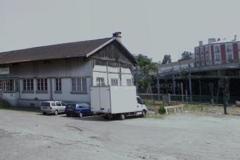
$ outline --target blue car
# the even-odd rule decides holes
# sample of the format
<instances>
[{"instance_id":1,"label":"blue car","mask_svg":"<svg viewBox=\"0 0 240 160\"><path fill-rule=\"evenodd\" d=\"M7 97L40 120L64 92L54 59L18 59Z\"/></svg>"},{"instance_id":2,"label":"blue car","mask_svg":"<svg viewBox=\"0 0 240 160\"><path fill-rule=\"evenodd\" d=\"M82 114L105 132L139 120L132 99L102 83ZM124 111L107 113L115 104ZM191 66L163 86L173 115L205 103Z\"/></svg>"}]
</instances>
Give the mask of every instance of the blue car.
<instances>
[{"instance_id":1,"label":"blue car","mask_svg":"<svg viewBox=\"0 0 240 160\"><path fill-rule=\"evenodd\" d=\"M81 118L85 116L89 116L92 115L91 108L90 110L90 105L87 103L77 103L75 104L67 104L66 107L65 112L68 117L71 116L77 116Z\"/></svg>"}]
</instances>

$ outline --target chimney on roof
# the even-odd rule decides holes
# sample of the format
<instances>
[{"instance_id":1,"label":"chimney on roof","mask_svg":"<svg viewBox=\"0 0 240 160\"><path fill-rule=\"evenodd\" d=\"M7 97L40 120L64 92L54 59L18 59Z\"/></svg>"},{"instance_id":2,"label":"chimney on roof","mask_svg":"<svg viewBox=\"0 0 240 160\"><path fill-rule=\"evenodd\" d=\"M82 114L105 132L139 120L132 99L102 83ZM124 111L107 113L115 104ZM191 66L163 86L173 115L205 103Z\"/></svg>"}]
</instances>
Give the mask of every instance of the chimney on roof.
<instances>
[{"instance_id":1,"label":"chimney on roof","mask_svg":"<svg viewBox=\"0 0 240 160\"><path fill-rule=\"evenodd\" d=\"M233 41L237 41L237 35L234 35L234 37Z\"/></svg>"},{"instance_id":2,"label":"chimney on roof","mask_svg":"<svg viewBox=\"0 0 240 160\"><path fill-rule=\"evenodd\" d=\"M114 38L120 42L121 42L121 37L122 39L121 32L116 32L114 33L113 34L113 38Z\"/></svg>"},{"instance_id":3,"label":"chimney on roof","mask_svg":"<svg viewBox=\"0 0 240 160\"><path fill-rule=\"evenodd\" d=\"M203 46L203 41L199 41L199 46Z\"/></svg>"}]
</instances>

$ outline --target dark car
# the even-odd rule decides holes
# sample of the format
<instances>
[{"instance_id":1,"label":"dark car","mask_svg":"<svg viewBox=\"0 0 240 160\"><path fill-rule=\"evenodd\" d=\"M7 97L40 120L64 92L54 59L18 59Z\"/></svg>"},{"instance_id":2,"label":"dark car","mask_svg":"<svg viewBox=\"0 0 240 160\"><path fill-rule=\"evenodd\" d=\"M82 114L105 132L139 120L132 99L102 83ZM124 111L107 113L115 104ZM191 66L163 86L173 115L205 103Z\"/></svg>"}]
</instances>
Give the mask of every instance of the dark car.
<instances>
[{"instance_id":1,"label":"dark car","mask_svg":"<svg viewBox=\"0 0 240 160\"><path fill-rule=\"evenodd\" d=\"M91 108L90 110L90 105L87 103L77 103L75 104L67 104L65 111L66 115L69 116L76 116L80 117L80 118L84 116L88 116L92 115Z\"/></svg>"}]
</instances>

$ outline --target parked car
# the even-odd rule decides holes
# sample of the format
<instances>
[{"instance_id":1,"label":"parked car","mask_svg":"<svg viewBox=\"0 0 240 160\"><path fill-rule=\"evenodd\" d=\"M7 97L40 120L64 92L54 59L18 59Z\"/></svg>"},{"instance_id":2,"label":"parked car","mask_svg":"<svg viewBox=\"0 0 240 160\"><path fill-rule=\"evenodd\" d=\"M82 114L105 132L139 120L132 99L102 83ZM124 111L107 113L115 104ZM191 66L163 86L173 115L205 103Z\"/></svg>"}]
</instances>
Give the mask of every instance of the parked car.
<instances>
[{"instance_id":1,"label":"parked car","mask_svg":"<svg viewBox=\"0 0 240 160\"><path fill-rule=\"evenodd\" d=\"M92 115L91 108L90 110L90 105L87 103L78 103L74 104L68 104L66 107L65 112L67 116L77 116L81 118L84 116L88 116Z\"/></svg>"},{"instance_id":2,"label":"parked car","mask_svg":"<svg viewBox=\"0 0 240 160\"><path fill-rule=\"evenodd\" d=\"M53 114L58 115L60 113L64 113L65 111L66 106L60 101L44 101L42 102L40 107L43 114Z\"/></svg>"}]
</instances>

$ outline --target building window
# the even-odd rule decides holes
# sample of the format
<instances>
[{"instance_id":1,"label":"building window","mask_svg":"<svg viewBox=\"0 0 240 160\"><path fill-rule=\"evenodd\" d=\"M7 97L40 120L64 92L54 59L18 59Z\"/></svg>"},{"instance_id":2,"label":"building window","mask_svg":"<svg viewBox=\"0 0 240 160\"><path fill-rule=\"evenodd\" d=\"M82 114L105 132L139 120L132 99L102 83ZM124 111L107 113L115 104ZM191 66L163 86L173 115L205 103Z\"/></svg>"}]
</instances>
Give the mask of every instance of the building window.
<instances>
[{"instance_id":1,"label":"building window","mask_svg":"<svg viewBox=\"0 0 240 160\"><path fill-rule=\"evenodd\" d=\"M127 82L127 86L132 86L132 79L128 79L126 80Z\"/></svg>"},{"instance_id":2,"label":"building window","mask_svg":"<svg viewBox=\"0 0 240 160\"><path fill-rule=\"evenodd\" d=\"M228 62L231 63L233 62L233 55L229 53L227 57L228 57Z\"/></svg>"},{"instance_id":3,"label":"building window","mask_svg":"<svg viewBox=\"0 0 240 160\"><path fill-rule=\"evenodd\" d=\"M43 92L47 92L48 88L48 83L46 78L41 78L43 79L37 79L37 90Z\"/></svg>"},{"instance_id":4,"label":"building window","mask_svg":"<svg viewBox=\"0 0 240 160\"><path fill-rule=\"evenodd\" d=\"M15 91L15 83L14 85L15 81L13 80L2 80L0 83L0 91L5 92L11 92Z\"/></svg>"},{"instance_id":5,"label":"building window","mask_svg":"<svg viewBox=\"0 0 240 160\"><path fill-rule=\"evenodd\" d=\"M214 58L215 56L215 61L218 62L222 61L221 60L220 46L219 48L219 46L215 46L214 49L214 54L215 52L214 56L215 54Z\"/></svg>"},{"instance_id":6,"label":"building window","mask_svg":"<svg viewBox=\"0 0 240 160\"><path fill-rule=\"evenodd\" d=\"M72 92L75 93L87 93L87 82L86 77L80 77L78 78L72 78Z\"/></svg>"},{"instance_id":7,"label":"building window","mask_svg":"<svg viewBox=\"0 0 240 160\"><path fill-rule=\"evenodd\" d=\"M230 63L233 62L233 45L231 44L227 44L226 47L227 61L228 62Z\"/></svg>"},{"instance_id":8,"label":"building window","mask_svg":"<svg viewBox=\"0 0 240 160\"><path fill-rule=\"evenodd\" d=\"M227 45L226 50L228 52L232 52L233 50L232 43L231 45Z\"/></svg>"},{"instance_id":9,"label":"building window","mask_svg":"<svg viewBox=\"0 0 240 160\"><path fill-rule=\"evenodd\" d=\"M102 77L97 77L96 80L96 85L99 86L105 86L104 78Z\"/></svg>"},{"instance_id":10,"label":"building window","mask_svg":"<svg viewBox=\"0 0 240 160\"><path fill-rule=\"evenodd\" d=\"M111 79L111 85L114 86L118 86L118 79Z\"/></svg>"},{"instance_id":11,"label":"building window","mask_svg":"<svg viewBox=\"0 0 240 160\"><path fill-rule=\"evenodd\" d=\"M61 78L56 78L55 81L55 91L57 92L61 92L62 90L62 83Z\"/></svg>"},{"instance_id":12,"label":"building window","mask_svg":"<svg viewBox=\"0 0 240 160\"><path fill-rule=\"evenodd\" d=\"M34 89L34 84L33 79L24 79L23 82L23 91L33 91Z\"/></svg>"},{"instance_id":13,"label":"building window","mask_svg":"<svg viewBox=\"0 0 240 160\"><path fill-rule=\"evenodd\" d=\"M215 46L214 48L216 53L220 53L220 47L219 46Z\"/></svg>"},{"instance_id":14,"label":"building window","mask_svg":"<svg viewBox=\"0 0 240 160\"><path fill-rule=\"evenodd\" d=\"M7 83L7 87L6 91L14 91L14 80L8 80Z\"/></svg>"},{"instance_id":15,"label":"building window","mask_svg":"<svg viewBox=\"0 0 240 160\"><path fill-rule=\"evenodd\" d=\"M212 60L211 61L210 48L211 47L207 46L205 48L205 56L206 64L209 65L210 65Z\"/></svg>"},{"instance_id":16,"label":"building window","mask_svg":"<svg viewBox=\"0 0 240 160\"><path fill-rule=\"evenodd\" d=\"M4 81L0 80L0 91L3 91L3 82Z\"/></svg>"}]
</instances>

